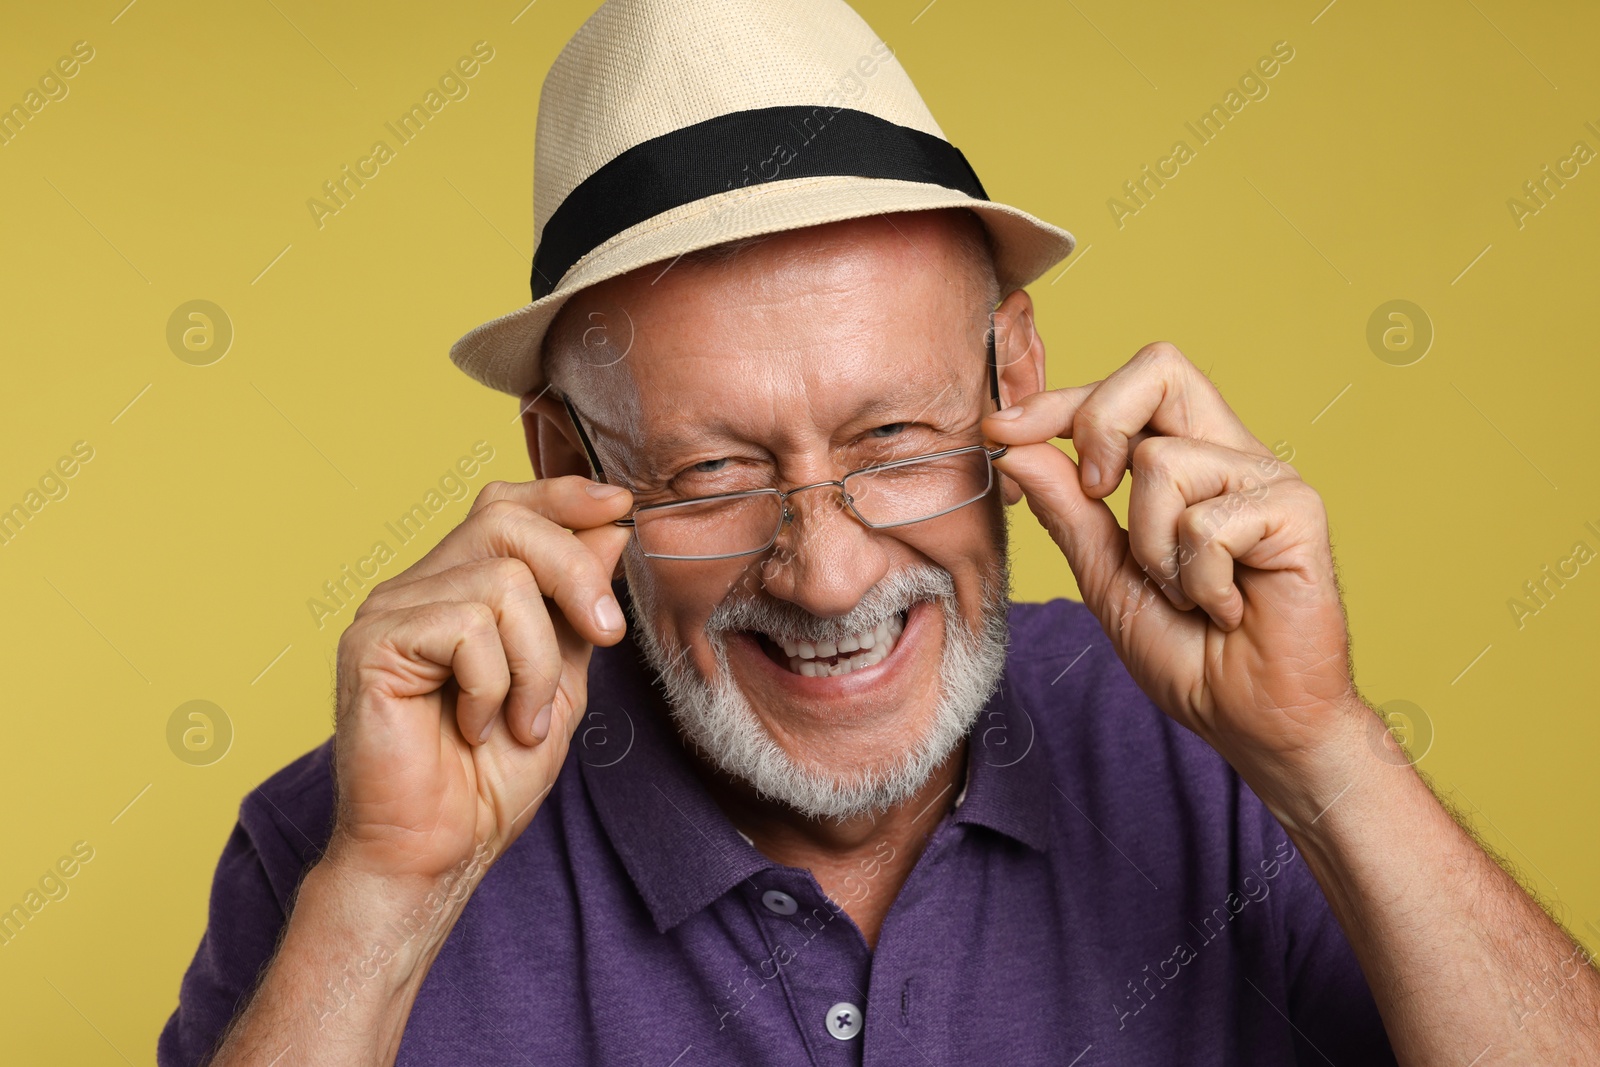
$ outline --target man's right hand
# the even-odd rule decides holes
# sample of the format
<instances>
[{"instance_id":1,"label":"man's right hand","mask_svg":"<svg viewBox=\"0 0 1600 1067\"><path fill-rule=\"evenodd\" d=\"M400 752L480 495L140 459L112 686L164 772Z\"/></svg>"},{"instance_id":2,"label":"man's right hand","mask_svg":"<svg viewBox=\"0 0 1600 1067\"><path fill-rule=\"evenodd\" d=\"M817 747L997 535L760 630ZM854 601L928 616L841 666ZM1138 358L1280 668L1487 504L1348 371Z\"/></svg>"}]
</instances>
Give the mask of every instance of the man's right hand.
<instances>
[{"instance_id":1,"label":"man's right hand","mask_svg":"<svg viewBox=\"0 0 1600 1067\"><path fill-rule=\"evenodd\" d=\"M595 644L614 645L625 634L625 621L609 585L630 531L611 524L630 507L629 492L572 475L521 483L492 482L481 491L465 521L413 567L374 588L338 644L335 750L337 816L327 852L303 879L276 954L246 1008L234 1019L212 1064L219 1067L277 1063L292 1050L294 1063L392 1065L417 991L477 881L528 824L555 782L587 704L587 668Z\"/></svg>"},{"instance_id":2,"label":"man's right hand","mask_svg":"<svg viewBox=\"0 0 1600 1067\"><path fill-rule=\"evenodd\" d=\"M342 637L338 648L335 765L339 807L325 862L364 879L437 880L481 855L498 856L529 823L563 765L572 734L585 713L587 670L594 645L613 645L623 637L626 623L609 583L630 531L611 523L628 512L629 491L574 475L519 483L486 484L463 522L411 568L374 588Z\"/></svg>"}]
</instances>

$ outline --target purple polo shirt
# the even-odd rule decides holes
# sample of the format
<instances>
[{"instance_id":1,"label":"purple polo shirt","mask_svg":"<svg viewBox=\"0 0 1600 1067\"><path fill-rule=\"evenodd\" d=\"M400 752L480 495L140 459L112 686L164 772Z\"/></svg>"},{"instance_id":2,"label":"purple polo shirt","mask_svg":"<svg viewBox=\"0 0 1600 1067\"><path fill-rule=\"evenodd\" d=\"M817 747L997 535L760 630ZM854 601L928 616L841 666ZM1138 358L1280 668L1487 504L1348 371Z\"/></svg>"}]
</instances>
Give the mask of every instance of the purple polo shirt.
<instances>
[{"instance_id":1,"label":"purple polo shirt","mask_svg":"<svg viewBox=\"0 0 1600 1067\"><path fill-rule=\"evenodd\" d=\"M1316 882L1278 824L1213 749L1163 715L1132 681L1091 613L1075 600L1011 605L1012 642L1004 682L972 730L960 800L937 826L886 917L875 952L807 870L776 865L749 844L713 802L686 760L648 670L631 639L593 655L589 707L557 783L530 826L494 865L468 903L423 984L399 1049L398 1064L858 1065L1175 1065L1392 1064L1394 1060L1368 988ZM246 796L214 877L208 926L158 1046L162 1067L202 1063L272 952L298 880L328 840L332 808L330 751L325 743ZM870 863L842 898L873 890Z\"/></svg>"}]
</instances>

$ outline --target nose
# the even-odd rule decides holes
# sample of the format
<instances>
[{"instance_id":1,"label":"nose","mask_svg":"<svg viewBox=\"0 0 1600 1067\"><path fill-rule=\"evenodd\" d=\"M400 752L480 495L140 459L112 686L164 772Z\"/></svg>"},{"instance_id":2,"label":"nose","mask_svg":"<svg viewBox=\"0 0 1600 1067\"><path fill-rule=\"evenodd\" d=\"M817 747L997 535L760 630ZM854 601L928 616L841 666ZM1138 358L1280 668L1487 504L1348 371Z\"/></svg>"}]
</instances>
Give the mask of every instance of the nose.
<instances>
[{"instance_id":1,"label":"nose","mask_svg":"<svg viewBox=\"0 0 1600 1067\"><path fill-rule=\"evenodd\" d=\"M771 595L791 602L820 617L833 617L849 613L872 587L886 576L890 558L879 534L863 525L845 506L842 486L836 483L816 483L793 492L787 499L789 516L768 556L761 561L763 585Z\"/></svg>"}]
</instances>

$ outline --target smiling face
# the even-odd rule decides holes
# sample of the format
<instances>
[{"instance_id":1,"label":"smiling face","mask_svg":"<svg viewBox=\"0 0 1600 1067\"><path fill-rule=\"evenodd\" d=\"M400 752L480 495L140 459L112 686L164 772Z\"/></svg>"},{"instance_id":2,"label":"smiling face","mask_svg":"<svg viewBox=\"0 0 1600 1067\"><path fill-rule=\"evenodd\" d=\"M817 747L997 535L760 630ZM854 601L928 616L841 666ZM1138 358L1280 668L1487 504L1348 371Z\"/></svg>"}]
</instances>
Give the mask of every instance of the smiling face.
<instances>
[{"instance_id":1,"label":"smiling face","mask_svg":"<svg viewBox=\"0 0 1600 1067\"><path fill-rule=\"evenodd\" d=\"M974 218L929 212L869 218L774 234L729 256L696 257L647 268L586 290L565 306L547 342L546 372L578 409L609 479L631 488L638 506L760 487L790 488L841 478L852 469L983 442L977 422L990 408L984 339L995 294L988 264L973 254ZM941 517L887 529L869 529L845 508L837 486L811 488L788 499L792 517L767 551L724 560L682 561L645 558L635 537L624 556L637 640L664 683L675 718L689 739L719 768L803 814L850 818L909 799L961 741L998 681L1004 663L1009 583L999 478L985 497ZM1040 346L1001 374L1009 400L1025 393L1043 353ZM557 401L542 399L540 440L574 440Z\"/></svg>"}]
</instances>

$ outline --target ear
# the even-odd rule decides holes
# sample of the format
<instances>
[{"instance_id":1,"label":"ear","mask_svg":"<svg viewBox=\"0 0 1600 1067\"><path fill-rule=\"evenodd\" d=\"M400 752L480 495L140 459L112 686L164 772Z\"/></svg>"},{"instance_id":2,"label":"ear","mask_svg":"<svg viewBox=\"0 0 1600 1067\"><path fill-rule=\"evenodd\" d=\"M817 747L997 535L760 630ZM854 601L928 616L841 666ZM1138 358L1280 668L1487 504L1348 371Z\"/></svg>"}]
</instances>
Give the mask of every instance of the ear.
<instances>
[{"instance_id":1,"label":"ear","mask_svg":"<svg viewBox=\"0 0 1600 1067\"><path fill-rule=\"evenodd\" d=\"M565 406L553 393L549 386L544 386L536 393L525 394L521 399L522 420L534 478L557 477L574 474L593 478L593 471L578 439Z\"/></svg>"},{"instance_id":2,"label":"ear","mask_svg":"<svg viewBox=\"0 0 1600 1067\"><path fill-rule=\"evenodd\" d=\"M994 311L996 361L999 374L1002 406L1009 406L1032 394L1045 389L1045 347L1037 329L1033 305L1027 290L1019 289L1009 294Z\"/></svg>"},{"instance_id":3,"label":"ear","mask_svg":"<svg viewBox=\"0 0 1600 1067\"><path fill-rule=\"evenodd\" d=\"M994 311L995 345L1001 407L1013 405L1025 397L1045 389L1045 348L1037 327L1031 298L1024 288L1010 293ZM1002 496L1008 506L1022 500L1022 489L1010 478L1001 474Z\"/></svg>"},{"instance_id":4,"label":"ear","mask_svg":"<svg viewBox=\"0 0 1600 1067\"><path fill-rule=\"evenodd\" d=\"M593 478L594 472L578 438L565 404L553 394L548 385L538 392L525 394L520 400L522 417L530 460L535 478L557 477L573 474ZM624 553L619 556L612 574L613 582L625 578Z\"/></svg>"}]
</instances>

